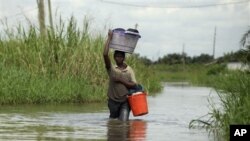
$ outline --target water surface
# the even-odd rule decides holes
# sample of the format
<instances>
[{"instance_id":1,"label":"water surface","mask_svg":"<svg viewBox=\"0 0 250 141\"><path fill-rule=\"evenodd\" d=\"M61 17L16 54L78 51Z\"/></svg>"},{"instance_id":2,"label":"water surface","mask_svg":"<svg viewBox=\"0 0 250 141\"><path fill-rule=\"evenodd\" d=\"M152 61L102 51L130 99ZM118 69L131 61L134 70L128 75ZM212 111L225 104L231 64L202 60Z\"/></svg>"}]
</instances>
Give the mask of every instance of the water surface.
<instances>
[{"instance_id":1,"label":"water surface","mask_svg":"<svg viewBox=\"0 0 250 141\"><path fill-rule=\"evenodd\" d=\"M0 111L0 139L3 140L81 140L99 140L120 141L124 140L137 141L178 141L182 140L189 141L214 141L213 136L209 136L208 132L203 129L198 128L192 129L188 129L189 122L193 119L195 119L207 114L209 110L208 98L217 100L216 94L211 88L201 87L193 87L186 85L175 85L169 83L165 85L164 89L161 93L154 97L149 96L148 98L149 114L143 116L135 117L131 113L129 122L123 122L116 120L109 120L107 117L109 116L106 104L85 104L77 105L73 104L61 105L32 105L10 106L1 106Z\"/></svg>"}]
</instances>

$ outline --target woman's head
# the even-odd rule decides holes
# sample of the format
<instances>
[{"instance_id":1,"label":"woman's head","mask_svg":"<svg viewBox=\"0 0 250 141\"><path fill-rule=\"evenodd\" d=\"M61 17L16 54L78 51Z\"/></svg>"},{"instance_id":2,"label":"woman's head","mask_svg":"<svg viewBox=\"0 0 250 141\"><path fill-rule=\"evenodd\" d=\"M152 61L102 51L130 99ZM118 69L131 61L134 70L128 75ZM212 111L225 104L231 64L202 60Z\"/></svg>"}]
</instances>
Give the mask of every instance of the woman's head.
<instances>
[{"instance_id":1,"label":"woman's head","mask_svg":"<svg viewBox=\"0 0 250 141\"><path fill-rule=\"evenodd\" d=\"M115 50L114 55L114 59L117 65L119 65L123 64L123 63L125 59L125 52L121 51Z\"/></svg>"}]
</instances>

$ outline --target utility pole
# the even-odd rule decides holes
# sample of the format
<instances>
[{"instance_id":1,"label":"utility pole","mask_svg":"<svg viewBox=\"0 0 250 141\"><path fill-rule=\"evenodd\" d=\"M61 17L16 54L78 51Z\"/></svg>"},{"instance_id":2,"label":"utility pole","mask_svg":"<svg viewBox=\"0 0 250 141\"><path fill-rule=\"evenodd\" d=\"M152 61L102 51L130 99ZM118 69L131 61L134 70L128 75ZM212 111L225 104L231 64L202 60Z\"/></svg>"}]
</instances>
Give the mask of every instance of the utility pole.
<instances>
[{"instance_id":1,"label":"utility pole","mask_svg":"<svg viewBox=\"0 0 250 141\"><path fill-rule=\"evenodd\" d=\"M213 60L215 57L215 52L216 38L216 28L215 26L214 33L213 46Z\"/></svg>"},{"instance_id":2,"label":"utility pole","mask_svg":"<svg viewBox=\"0 0 250 141\"><path fill-rule=\"evenodd\" d=\"M185 44L183 44L182 51L182 62L183 72L185 75ZM182 87L184 87L184 81L182 83ZM184 77L183 81L184 79L185 79Z\"/></svg>"},{"instance_id":3,"label":"utility pole","mask_svg":"<svg viewBox=\"0 0 250 141\"><path fill-rule=\"evenodd\" d=\"M135 29L137 29L139 25L136 23L135 25Z\"/></svg>"},{"instance_id":4,"label":"utility pole","mask_svg":"<svg viewBox=\"0 0 250 141\"><path fill-rule=\"evenodd\" d=\"M41 36L45 37L46 33L45 21L45 17L44 4L44 0L37 0L38 10L38 17L40 29L40 32Z\"/></svg>"},{"instance_id":5,"label":"utility pole","mask_svg":"<svg viewBox=\"0 0 250 141\"><path fill-rule=\"evenodd\" d=\"M185 44L183 44L182 53L182 57L183 69L185 65Z\"/></svg>"},{"instance_id":6,"label":"utility pole","mask_svg":"<svg viewBox=\"0 0 250 141\"><path fill-rule=\"evenodd\" d=\"M54 32L53 23L52 13L51 6L51 0L48 0L48 6L49 10L48 8L49 12L48 10L49 14L49 17L50 25L52 32Z\"/></svg>"}]
</instances>

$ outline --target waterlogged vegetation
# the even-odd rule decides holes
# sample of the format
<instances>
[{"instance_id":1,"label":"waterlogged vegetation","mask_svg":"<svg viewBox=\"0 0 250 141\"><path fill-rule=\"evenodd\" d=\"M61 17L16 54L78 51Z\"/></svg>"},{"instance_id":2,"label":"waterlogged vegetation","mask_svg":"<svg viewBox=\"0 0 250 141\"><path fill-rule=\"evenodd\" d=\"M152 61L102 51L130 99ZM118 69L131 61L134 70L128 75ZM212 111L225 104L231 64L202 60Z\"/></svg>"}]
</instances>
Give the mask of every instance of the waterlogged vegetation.
<instances>
[{"instance_id":1,"label":"waterlogged vegetation","mask_svg":"<svg viewBox=\"0 0 250 141\"><path fill-rule=\"evenodd\" d=\"M68 103L102 102L106 101L106 97L108 77L104 65L102 56L103 46L106 38L102 33L98 34L92 35L90 31L89 22L85 21L80 31L76 22L72 16L68 24L64 23L60 20L59 24L54 29L46 28L46 36L40 36L36 26L30 25L28 31L21 25L12 29L7 27L0 35L0 105L27 104ZM194 85L211 86L218 92L222 108L218 109L211 103L211 112L207 114L208 120L199 119L191 121L190 126L196 122L203 124L206 129L217 134L227 140L229 140L229 124L250 124L250 115L249 111L250 105L250 76L249 72L235 71L229 71L223 63L211 64L201 62L195 63L192 61L206 60L213 61L210 56L203 55L203 58L185 58L187 62L184 63L179 56L179 62L173 59L175 55L171 57L167 56L168 62L162 58L153 64L142 58L137 55L128 55L126 62L134 68L138 81L143 84L150 95L154 94L154 92L160 91L162 87L160 82L165 81L184 81ZM242 56L241 51L239 56L249 63L249 57L250 47L242 52L247 56Z\"/></svg>"},{"instance_id":2,"label":"waterlogged vegetation","mask_svg":"<svg viewBox=\"0 0 250 141\"><path fill-rule=\"evenodd\" d=\"M158 74L162 81L183 81L195 85L207 86L211 87L215 89L219 97L219 102L220 106L218 108L218 103L214 103L214 101L210 100L210 107L211 111L206 115L202 115L201 118L192 120L190 123L190 128L195 127L202 127L208 130L209 132L214 134L218 140L223 140L228 141L230 136L230 125L235 124L244 124L242 125L250 124L250 115L249 111L250 105L250 75L249 70L229 70L226 65L227 61L237 61L242 62L246 65L249 65L250 60L249 58L250 46L247 47L234 53L227 54L223 57L216 60L209 60L215 63L202 62L204 63L191 63L194 59L189 58L187 64L183 63L182 58L180 57L174 60L169 58L166 56L164 61L164 58L159 60L160 62L153 66L153 70L157 70ZM173 62L178 62L174 64ZM248 32L250 33L250 29Z\"/></svg>"},{"instance_id":3,"label":"waterlogged vegetation","mask_svg":"<svg viewBox=\"0 0 250 141\"><path fill-rule=\"evenodd\" d=\"M201 118L190 121L190 128L194 128L201 127L207 129L208 132L214 134L218 140L223 140L228 141L230 136L230 131L229 127L233 124L250 124L250 114L249 110L250 106L250 74L248 71L230 70L227 69L226 65L220 64L208 65L196 64L182 65L184 64L172 65L168 65L158 64L154 66L154 70L157 70L158 74L162 81L178 81L187 82L194 85L206 86L213 87L216 91L218 95L219 99L219 107L216 101L209 100L210 104L210 112L206 115L201 115Z\"/></svg>"},{"instance_id":4,"label":"waterlogged vegetation","mask_svg":"<svg viewBox=\"0 0 250 141\"><path fill-rule=\"evenodd\" d=\"M249 44L244 47L246 48L240 50L235 53L232 53L224 56L228 61L228 58L242 62L249 67L248 69L243 71L241 70L235 70L233 71L221 68L222 67L216 67L211 70L209 70L210 74L214 75L215 77L210 76L205 79L210 81L209 85L213 87L217 91L221 104L221 108L216 107L214 103L211 103L211 111L212 112L208 113L209 120L204 121L200 120L192 120L190 124L192 127L192 123L196 121L200 122L207 129L211 132L215 133L220 139L226 141L230 140L230 125L246 125L250 124L250 115L249 111L250 105L250 72L249 68L250 62L250 46ZM243 35L241 42L245 45L246 35L250 34L250 30Z\"/></svg>"},{"instance_id":5,"label":"waterlogged vegetation","mask_svg":"<svg viewBox=\"0 0 250 141\"><path fill-rule=\"evenodd\" d=\"M229 140L230 134L230 132L229 125L236 124L244 124L242 125L250 124L250 111L249 113L250 105L250 74L248 73L237 72L233 72L224 77L221 78L216 80L216 85L214 85L215 88L218 92L222 106L223 110L219 109L213 108L213 112L210 115L213 120L214 118L214 120L210 122L209 128L210 130L214 128L215 127L217 128L216 133L225 138L223 139Z\"/></svg>"},{"instance_id":6,"label":"waterlogged vegetation","mask_svg":"<svg viewBox=\"0 0 250 141\"><path fill-rule=\"evenodd\" d=\"M0 38L0 104L31 104L54 103L73 103L96 102L106 101L107 84L108 78L103 62L102 53L105 39L105 35L99 34L92 36L90 31L89 22L85 19L82 30L78 27L76 20L72 17L68 24L63 23L61 19L53 32L50 28L46 29L46 37L40 35L35 26L31 25L27 31L20 25L12 29L7 27L4 33L1 33ZM160 81L153 77L153 74L150 69L141 64L133 55L127 56L127 63L134 67L138 82L142 83L146 88L149 94L160 90L161 88Z\"/></svg>"}]
</instances>

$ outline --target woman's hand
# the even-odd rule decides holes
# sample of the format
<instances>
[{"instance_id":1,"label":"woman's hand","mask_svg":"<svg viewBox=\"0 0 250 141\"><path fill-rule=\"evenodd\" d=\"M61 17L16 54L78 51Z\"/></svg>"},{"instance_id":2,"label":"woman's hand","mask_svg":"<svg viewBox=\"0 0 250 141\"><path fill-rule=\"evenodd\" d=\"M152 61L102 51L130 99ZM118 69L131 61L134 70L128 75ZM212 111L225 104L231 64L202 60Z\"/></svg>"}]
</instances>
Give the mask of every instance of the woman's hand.
<instances>
[{"instance_id":1,"label":"woman's hand","mask_svg":"<svg viewBox=\"0 0 250 141\"><path fill-rule=\"evenodd\" d=\"M121 83L122 84L129 89L132 88L134 88L137 84L131 81L127 81L124 79L120 77L112 77L113 81L117 83Z\"/></svg>"},{"instance_id":2,"label":"woman's hand","mask_svg":"<svg viewBox=\"0 0 250 141\"><path fill-rule=\"evenodd\" d=\"M108 34L108 38L111 39L112 39L113 33L111 29L109 29Z\"/></svg>"}]
</instances>

